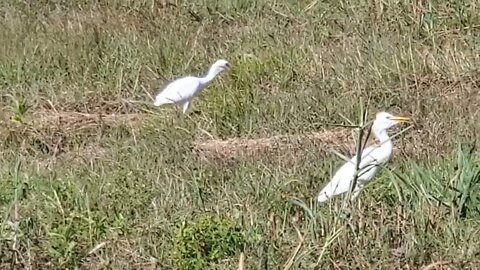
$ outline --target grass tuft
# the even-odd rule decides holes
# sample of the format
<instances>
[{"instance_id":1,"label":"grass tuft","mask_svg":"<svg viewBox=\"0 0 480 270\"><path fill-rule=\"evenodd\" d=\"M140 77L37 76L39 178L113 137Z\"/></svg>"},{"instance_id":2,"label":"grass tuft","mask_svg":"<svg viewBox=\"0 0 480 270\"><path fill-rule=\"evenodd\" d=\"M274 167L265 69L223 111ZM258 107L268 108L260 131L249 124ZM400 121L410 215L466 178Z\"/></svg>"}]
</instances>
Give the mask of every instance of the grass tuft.
<instances>
[{"instance_id":1,"label":"grass tuft","mask_svg":"<svg viewBox=\"0 0 480 270\"><path fill-rule=\"evenodd\" d=\"M215 218L209 215L204 215L192 224L187 223L176 229L174 240L174 248L178 265L183 269L204 269L211 264L239 253L245 244L244 236L239 228L228 218Z\"/></svg>"}]
</instances>

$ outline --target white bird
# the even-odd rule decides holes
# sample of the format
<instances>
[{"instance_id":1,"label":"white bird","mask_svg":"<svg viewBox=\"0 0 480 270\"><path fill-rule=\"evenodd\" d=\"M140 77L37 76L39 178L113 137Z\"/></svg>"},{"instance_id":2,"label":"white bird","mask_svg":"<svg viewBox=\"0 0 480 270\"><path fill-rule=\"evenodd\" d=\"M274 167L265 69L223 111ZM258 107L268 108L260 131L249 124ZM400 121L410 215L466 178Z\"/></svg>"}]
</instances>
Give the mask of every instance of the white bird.
<instances>
[{"instance_id":1,"label":"white bird","mask_svg":"<svg viewBox=\"0 0 480 270\"><path fill-rule=\"evenodd\" d=\"M352 194L352 200L356 198L364 188L389 160L393 151L393 144L387 132L388 129L400 123L405 123L410 122L410 118L395 116L385 112L381 112L377 114L372 126L372 132L379 141L380 145L371 146L366 148L362 151L356 186ZM317 199L321 203L327 201L331 197L345 193L349 190L354 178L355 170L357 159L356 155L343 165L335 174L331 180L320 192Z\"/></svg>"},{"instance_id":2,"label":"white bird","mask_svg":"<svg viewBox=\"0 0 480 270\"><path fill-rule=\"evenodd\" d=\"M188 109L192 102L192 99L208 86L209 83L220 73L231 66L226 60L220 60L216 61L211 67L208 72L204 77L199 77L189 76L180 78L173 81L169 84L156 96L154 104L156 106L160 106L166 104L176 104L182 106L184 115Z\"/></svg>"}]
</instances>

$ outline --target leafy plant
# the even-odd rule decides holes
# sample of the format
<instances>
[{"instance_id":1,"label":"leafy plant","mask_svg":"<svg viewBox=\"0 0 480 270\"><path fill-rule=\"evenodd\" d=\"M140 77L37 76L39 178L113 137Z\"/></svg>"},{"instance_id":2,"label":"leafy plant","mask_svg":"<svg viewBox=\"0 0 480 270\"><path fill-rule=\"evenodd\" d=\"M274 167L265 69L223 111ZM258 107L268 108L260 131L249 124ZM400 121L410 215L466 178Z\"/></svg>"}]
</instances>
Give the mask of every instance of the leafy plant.
<instances>
[{"instance_id":1,"label":"leafy plant","mask_svg":"<svg viewBox=\"0 0 480 270\"><path fill-rule=\"evenodd\" d=\"M459 145L454 162L439 165L429 164L422 166L413 163L409 164L410 170L403 174L395 174L409 187L402 193L411 199L426 202L432 205L442 205L449 208L453 217L457 217L464 218L471 214L480 212L478 205L480 197L477 195L480 191L480 168L474 154L474 148L468 149Z\"/></svg>"},{"instance_id":2,"label":"leafy plant","mask_svg":"<svg viewBox=\"0 0 480 270\"><path fill-rule=\"evenodd\" d=\"M457 152L457 161L456 168L458 173L454 179L453 186L448 187L452 190L453 194L451 201L452 206L459 217L466 217L467 213L475 209L478 204L479 197L477 195L480 190L480 166L476 163L472 154L474 149L473 146L469 151L465 151L460 145Z\"/></svg>"},{"instance_id":3,"label":"leafy plant","mask_svg":"<svg viewBox=\"0 0 480 270\"><path fill-rule=\"evenodd\" d=\"M184 224L175 230L174 243L177 262L180 268L185 269L204 269L209 266L212 262L217 262L222 259L232 256L245 245L245 239L241 231L234 223L231 219L224 217L214 217L210 215L204 215L195 222L188 224Z\"/></svg>"},{"instance_id":4,"label":"leafy plant","mask_svg":"<svg viewBox=\"0 0 480 270\"><path fill-rule=\"evenodd\" d=\"M15 105L13 109L13 113L12 120L18 122L22 123L28 110L27 102L25 99L20 101L19 100L15 100Z\"/></svg>"}]
</instances>

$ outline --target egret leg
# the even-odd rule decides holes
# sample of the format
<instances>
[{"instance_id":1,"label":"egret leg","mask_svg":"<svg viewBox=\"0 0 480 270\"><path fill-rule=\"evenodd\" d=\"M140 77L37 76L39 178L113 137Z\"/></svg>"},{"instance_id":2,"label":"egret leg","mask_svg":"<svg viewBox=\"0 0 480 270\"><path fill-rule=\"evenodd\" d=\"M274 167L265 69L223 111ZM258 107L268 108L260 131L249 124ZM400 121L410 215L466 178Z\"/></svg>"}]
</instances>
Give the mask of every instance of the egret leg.
<instances>
[{"instance_id":1,"label":"egret leg","mask_svg":"<svg viewBox=\"0 0 480 270\"><path fill-rule=\"evenodd\" d=\"M183 114L185 114L188 109L190 105L190 101L187 101L183 103L182 106L183 110Z\"/></svg>"},{"instance_id":2,"label":"egret leg","mask_svg":"<svg viewBox=\"0 0 480 270\"><path fill-rule=\"evenodd\" d=\"M357 183L357 186L353 192L351 198L352 201L356 199L359 195L363 189L363 185L358 185Z\"/></svg>"}]
</instances>

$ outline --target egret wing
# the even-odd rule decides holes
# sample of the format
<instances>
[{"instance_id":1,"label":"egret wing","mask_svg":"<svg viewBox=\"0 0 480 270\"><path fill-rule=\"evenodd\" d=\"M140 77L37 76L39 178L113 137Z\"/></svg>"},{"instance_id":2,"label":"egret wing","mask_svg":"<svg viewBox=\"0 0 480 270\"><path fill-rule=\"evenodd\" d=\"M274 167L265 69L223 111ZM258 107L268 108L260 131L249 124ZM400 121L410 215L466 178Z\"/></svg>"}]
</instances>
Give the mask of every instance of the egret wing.
<instances>
[{"instance_id":1,"label":"egret wing","mask_svg":"<svg viewBox=\"0 0 480 270\"><path fill-rule=\"evenodd\" d=\"M185 78L178 79L172 82L168 85L156 96L155 101L155 105L158 106L165 104L174 103L182 103L191 99L194 95L197 89L200 85L198 78L194 77L183 77Z\"/></svg>"},{"instance_id":2,"label":"egret wing","mask_svg":"<svg viewBox=\"0 0 480 270\"><path fill-rule=\"evenodd\" d=\"M356 155L347 162L340 167L335 174L332 179L320 192L318 199L321 202L328 200L328 198L347 192L349 189L354 177L357 159ZM367 174L376 168L375 163L375 157L374 152L377 147L372 146L365 148L362 152L362 157L359 168L360 170L358 175L360 180L364 179Z\"/></svg>"},{"instance_id":3,"label":"egret wing","mask_svg":"<svg viewBox=\"0 0 480 270\"><path fill-rule=\"evenodd\" d=\"M388 148L384 148L376 146L372 146L365 149L362 153L362 159L360 163L359 170L358 179L363 182L369 182L388 161L391 155L391 151L388 151Z\"/></svg>"}]
</instances>

